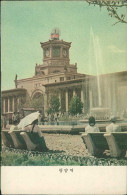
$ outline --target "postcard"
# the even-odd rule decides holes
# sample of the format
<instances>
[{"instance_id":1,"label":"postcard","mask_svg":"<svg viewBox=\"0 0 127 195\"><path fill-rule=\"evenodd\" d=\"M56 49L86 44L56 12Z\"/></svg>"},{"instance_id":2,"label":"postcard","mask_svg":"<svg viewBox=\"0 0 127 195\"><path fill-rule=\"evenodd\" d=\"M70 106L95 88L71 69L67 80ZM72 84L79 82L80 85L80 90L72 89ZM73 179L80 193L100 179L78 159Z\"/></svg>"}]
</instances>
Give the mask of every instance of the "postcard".
<instances>
[{"instance_id":1,"label":"postcard","mask_svg":"<svg viewBox=\"0 0 127 195\"><path fill-rule=\"evenodd\" d=\"M126 40L127 28L126 1L122 0L103 1L99 0L69 1L1 1L1 67L2 71L1 114L1 193L6 194L98 194L127 194L127 187L126 183L127 179L127 47Z\"/></svg>"}]
</instances>

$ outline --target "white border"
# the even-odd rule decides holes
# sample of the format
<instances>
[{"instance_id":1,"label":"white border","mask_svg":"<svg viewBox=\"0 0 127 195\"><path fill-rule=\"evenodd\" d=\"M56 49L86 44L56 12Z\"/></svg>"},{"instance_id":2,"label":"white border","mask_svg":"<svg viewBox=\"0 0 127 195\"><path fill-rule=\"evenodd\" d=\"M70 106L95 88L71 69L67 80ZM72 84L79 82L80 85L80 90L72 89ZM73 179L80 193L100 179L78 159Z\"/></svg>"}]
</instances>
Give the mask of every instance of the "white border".
<instances>
[{"instance_id":1,"label":"white border","mask_svg":"<svg viewBox=\"0 0 127 195\"><path fill-rule=\"evenodd\" d=\"M82 167L72 166L51 166L47 167L33 166L26 166L14 167L2 166L1 169L2 182L1 183L1 189L2 194L21 194L77 194L116 194L127 194L127 167L125 166L118 167L118 166L103 167L95 166ZM64 169L68 168L68 173L65 173ZM61 168L63 169L62 173L58 170ZM73 172L69 170L73 168Z\"/></svg>"}]
</instances>

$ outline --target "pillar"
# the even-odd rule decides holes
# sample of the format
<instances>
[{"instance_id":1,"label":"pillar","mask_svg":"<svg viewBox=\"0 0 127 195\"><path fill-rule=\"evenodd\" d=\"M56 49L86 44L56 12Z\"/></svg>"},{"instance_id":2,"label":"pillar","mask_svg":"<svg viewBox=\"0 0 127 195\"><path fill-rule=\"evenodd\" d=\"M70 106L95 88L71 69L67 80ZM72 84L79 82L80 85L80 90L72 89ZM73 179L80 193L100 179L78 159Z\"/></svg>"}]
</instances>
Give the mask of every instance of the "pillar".
<instances>
[{"instance_id":1,"label":"pillar","mask_svg":"<svg viewBox=\"0 0 127 195\"><path fill-rule=\"evenodd\" d=\"M52 52L52 47L50 47L50 57L52 58L53 57Z\"/></svg>"},{"instance_id":2,"label":"pillar","mask_svg":"<svg viewBox=\"0 0 127 195\"><path fill-rule=\"evenodd\" d=\"M20 98L17 98L17 110L19 111Z\"/></svg>"},{"instance_id":3,"label":"pillar","mask_svg":"<svg viewBox=\"0 0 127 195\"><path fill-rule=\"evenodd\" d=\"M58 97L59 99L60 105L61 107L61 91L59 91Z\"/></svg>"},{"instance_id":4,"label":"pillar","mask_svg":"<svg viewBox=\"0 0 127 195\"><path fill-rule=\"evenodd\" d=\"M12 103L12 109L13 113L15 110L15 105L13 104L15 104L14 100L14 96L13 98Z\"/></svg>"},{"instance_id":5,"label":"pillar","mask_svg":"<svg viewBox=\"0 0 127 195\"><path fill-rule=\"evenodd\" d=\"M17 107L18 109L17 102L18 104L17 99L17 95L15 98L15 110L17 113Z\"/></svg>"},{"instance_id":6,"label":"pillar","mask_svg":"<svg viewBox=\"0 0 127 195\"><path fill-rule=\"evenodd\" d=\"M10 99L8 97L8 112L10 112Z\"/></svg>"},{"instance_id":7,"label":"pillar","mask_svg":"<svg viewBox=\"0 0 127 195\"><path fill-rule=\"evenodd\" d=\"M47 107L48 95L46 92L44 95L44 113L45 115L47 111Z\"/></svg>"},{"instance_id":8,"label":"pillar","mask_svg":"<svg viewBox=\"0 0 127 195\"><path fill-rule=\"evenodd\" d=\"M84 100L83 89L81 87L81 101L83 104L83 114L84 112Z\"/></svg>"},{"instance_id":9,"label":"pillar","mask_svg":"<svg viewBox=\"0 0 127 195\"><path fill-rule=\"evenodd\" d=\"M89 96L88 89L89 91L88 86L88 82L89 81L85 80L85 110L86 114L88 114L89 108Z\"/></svg>"},{"instance_id":10,"label":"pillar","mask_svg":"<svg viewBox=\"0 0 127 195\"><path fill-rule=\"evenodd\" d=\"M76 96L76 92L74 87L73 92L73 97Z\"/></svg>"},{"instance_id":11,"label":"pillar","mask_svg":"<svg viewBox=\"0 0 127 195\"><path fill-rule=\"evenodd\" d=\"M4 110L3 108L3 113L7 112L6 111L5 104L5 99L3 99L3 106Z\"/></svg>"},{"instance_id":12,"label":"pillar","mask_svg":"<svg viewBox=\"0 0 127 195\"><path fill-rule=\"evenodd\" d=\"M68 90L67 88L65 93L66 105L66 112L68 112Z\"/></svg>"},{"instance_id":13,"label":"pillar","mask_svg":"<svg viewBox=\"0 0 127 195\"><path fill-rule=\"evenodd\" d=\"M20 98L18 98L17 101L18 105L20 102Z\"/></svg>"},{"instance_id":14,"label":"pillar","mask_svg":"<svg viewBox=\"0 0 127 195\"><path fill-rule=\"evenodd\" d=\"M60 57L63 57L63 47L61 47L60 50Z\"/></svg>"}]
</instances>

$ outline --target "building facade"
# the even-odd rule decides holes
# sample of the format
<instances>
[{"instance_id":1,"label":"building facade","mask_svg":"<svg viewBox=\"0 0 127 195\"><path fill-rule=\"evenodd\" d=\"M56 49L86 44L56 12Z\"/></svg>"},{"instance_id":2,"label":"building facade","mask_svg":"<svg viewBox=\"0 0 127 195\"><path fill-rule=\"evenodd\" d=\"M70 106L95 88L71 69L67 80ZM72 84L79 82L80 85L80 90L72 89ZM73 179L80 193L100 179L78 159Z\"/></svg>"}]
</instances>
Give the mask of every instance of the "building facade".
<instances>
[{"instance_id":1,"label":"building facade","mask_svg":"<svg viewBox=\"0 0 127 195\"><path fill-rule=\"evenodd\" d=\"M32 99L41 96L42 98L42 105L44 113L48 110L49 104L52 95L58 95L61 105L61 112L68 112L71 99L76 95L80 98L83 103L83 113L85 114L89 113L91 108L98 107L105 107L109 108L113 113L118 112L122 112L123 109L127 108L127 103L126 99L127 95L127 71L102 75L98 77L90 75L78 73L77 70L77 64L70 64L70 57L69 53L71 45L71 42L66 42L59 39L59 33L55 31L51 34L51 39L46 42L40 43L42 48L43 56L43 64L36 64L35 69L35 73L33 77L21 79L19 80L15 79L15 89L7 90L2 92L2 113L10 117L13 112L18 110L20 105L23 98L27 98L27 96ZM100 84L98 86L98 80Z\"/></svg>"}]
</instances>

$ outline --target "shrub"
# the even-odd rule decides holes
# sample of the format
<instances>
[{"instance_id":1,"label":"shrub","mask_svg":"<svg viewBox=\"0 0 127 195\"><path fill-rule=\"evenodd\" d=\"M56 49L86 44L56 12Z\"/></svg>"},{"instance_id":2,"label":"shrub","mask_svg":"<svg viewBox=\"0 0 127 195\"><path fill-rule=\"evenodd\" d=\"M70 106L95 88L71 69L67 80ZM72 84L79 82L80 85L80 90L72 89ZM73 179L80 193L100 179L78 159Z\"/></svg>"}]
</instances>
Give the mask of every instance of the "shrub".
<instances>
[{"instance_id":1,"label":"shrub","mask_svg":"<svg viewBox=\"0 0 127 195\"><path fill-rule=\"evenodd\" d=\"M63 154L59 154L55 153L55 151L51 153L52 152L48 153L36 154L36 155L31 152L27 152L24 154L21 152L16 153L13 151L2 151L1 155L2 159L1 165L6 166L57 166L64 165L86 166L126 166L127 164L127 159L125 158L121 159L113 158L98 158L89 156L83 157L85 156L74 156Z\"/></svg>"},{"instance_id":2,"label":"shrub","mask_svg":"<svg viewBox=\"0 0 127 195\"><path fill-rule=\"evenodd\" d=\"M48 110L48 112L52 113L56 113L59 112L60 108L60 102L58 97L56 96L52 96L50 100L50 106Z\"/></svg>"},{"instance_id":3,"label":"shrub","mask_svg":"<svg viewBox=\"0 0 127 195\"><path fill-rule=\"evenodd\" d=\"M81 114L82 113L83 105L83 104L78 96L74 96L71 101L69 109L69 111L72 115Z\"/></svg>"}]
</instances>

